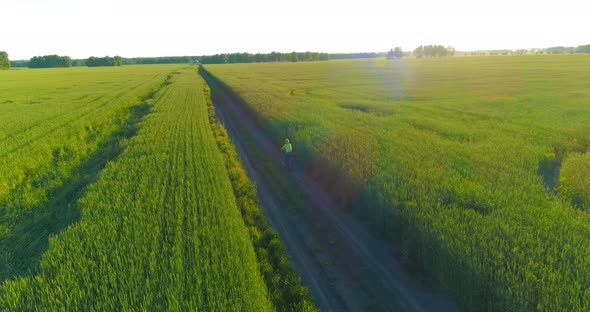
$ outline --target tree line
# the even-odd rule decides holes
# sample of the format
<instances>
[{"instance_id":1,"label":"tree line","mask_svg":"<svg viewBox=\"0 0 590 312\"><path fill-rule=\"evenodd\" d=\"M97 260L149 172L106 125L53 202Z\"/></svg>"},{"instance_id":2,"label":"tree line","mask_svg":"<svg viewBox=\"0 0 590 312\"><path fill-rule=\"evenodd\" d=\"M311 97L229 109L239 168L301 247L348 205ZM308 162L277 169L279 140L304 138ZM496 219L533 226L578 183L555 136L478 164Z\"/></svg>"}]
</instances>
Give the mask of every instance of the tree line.
<instances>
[{"instance_id":1,"label":"tree line","mask_svg":"<svg viewBox=\"0 0 590 312\"><path fill-rule=\"evenodd\" d=\"M454 56L456 52L452 46L433 45L422 45L409 52L403 52L399 46L386 53L365 52L361 53L333 53L307 52L297 52L283 53L277 52L252 54L248 53L232 53L203 56L181 56L124 58L119 56L109 57L96 57L92 56L87 59L72 59L68 56L49 55L33 57L29 60L22 60L10 61L6 52L0 50L0 69L7 69L14 67L46 68L53 67L88 66L116 66L138 64L178 64L191 63L214 64L241 63L276 62L292 62L321 61L333 59L348 59L385 57L392 59L413 55L417 58ZM459 52L460 55L508 55L582 53L590 53L590 44L573 47L558 46L541 49L522 49L512 50L506 49Z\"/></svg>"},{"instance_id":2,"label":"tree line","mask_svg":"<svg viewBox=\"0 0 590 312\"><path fill-rule=\"evenodd\" d=\"M455 51L453 47L449 46L446 47L441 45L427 45L423 46L421 45L413 50L412 54L417 58L428 57L440 57L451 56L455 55Z\"/></svg>"},{"instance_id":3,"label":"tree line","mask_svg":"<svg viewBox=\"0 0 590 312\"><path fill-rule=\"evenodd\" d=\"M286 53L274 52L263 54L265 53L250 54L252 53L238 53L218 54L207 56L202 56L200 59L200 63L205 64L216 64L239 63L248 63L271 62L289 62L312 61L328 60L330 58L327 53L311 52L294 52Z\"/></svg>"},{"instance_id":4,"label":"tree line","mask_svg":"<svg viewBox=\"0 0 590 312\"><path fill-rule=\"evenodd\" d=\"M330 60L331 59L349 59L368 58L374 58L381 57L385 55L384 53L366 52L363 52L359 53L334 53L328 54Z\"/></svg>"},{"instance_id":5,"label":"tree line","mask_svg":"<svg viewBox=\"0 0 590 312\"><path fill-rule=\"evenodd\" d=\"M558 46L546 48L521 49L513 50L508 49L486 50L481 50L465 52L466 55L476 56L495 55L515 55L538 54L563 54L586 53L590 53L590 44L585 45L581 45L576 47L572 47Z\"/></svg>"},{"instance_id":6,"label":"tree line","mask_svg":"<svg viewBox=\"0 0 590 312\"><path fill-rule=\"evenodd\" d=\"M47 68L68 67L72 67L72 60L69 56L49 55L43 56L36 56L30 59L28 66L30 68Z\"/></svg>"},{"instance_id":7,"label":"tree line","mask_svg":"<svg viewBox=\"0 0 590 312\"><path fill-rule=\"evenodd\" d=\"M109 57L111 56L99 57L92 56L87 59L72 59L68 56L48 55L43 56L36 56L29 60L21 60L9 61L9 66L16 67L44 68L59 67L69 67L86 66L90 67L103 66L117 66L139 64L173 64L194 63L198 63L199 56L162 57L147 57L125 58L119 56Z\"/></svg>"},{"instance_id":8,"label":"tree line","mask_svg":"<svg viewBox=\"0 0 590 312\"><path fill-rule=\"evenodd\" d=\"M74 66L87 66L91 67L100 66L119 66L123 65L123 58L119 56L111 57L107 56L103 57L96 57L92 56L87 59L80 59L72 60L69 56L49 55L43 56L36 56L30 59L28 62L24 61L19 61L15 63L16 67L43 68L71 67Z\"/></svg>"},{"instance_id":9,"label":"tree line","mask_svg":"<svg viewBox=\"0 0 590 312\"><path fill-rule=\"evenodd\" d=\"M556 46L543 49L531 49L527 51L526 50L516 50L522 52L526 51L526 53L521 54L562 54L567 53L571 54L576 53L590 53L590 44L582 45L575 47Z\"/></svg>"},{"instance_id":10,"label":"tree line","mask_svg":"<svg viewBox=\"0 0 590 312\"><path fill-rule=\"evenodd\" d=\"M238 53L218 54L207 56L202 56L200 59L200 63L205 64L220 64L243 63L277 62L295 62L318 61L322 61L334 59L348 59L371 58L384 57L388 53L378 52L342 53L329 53L311 52L307 52L293 52L287 53L273 52L265 54L263 53L252 54L248 53ZM402 53L401 49L395 53Z\"/></svg>"},{"instance_id":11,"label":"tree line","mask_svg":"<svg viewBox=\"0 0 590 312\"><path fill-rule=\"evenodd\" d=\"M119 56L109 57L110 56L100 57L96 57L92 56L85 61L85 65L89 67L106 66L122 66L123 64L123 58Z\"/></svg>"},{"instance_id":12,"label":"tree line","mask_svg":"<svg viewBox=\"0 0 590 312\"><path fill-rule=\"evenodd\" d=\"M387 54L387 59L401 59L403 56L403 52L401 48L402 47L395 47L395 49L391 49Z\"/></svg>"},{"instance_id":13,"label":"tree line","mask_svg":"<svg viewBox=\"0 0 590 312\"><path fill-rule=\"evenodd\" d=\"M198 63L200 58L199 56L172 56L168 57L144 57L128 58L124 58L123 61L125 65L138 64L175 64L194 63Z\"/></svg>"}]
</instances>

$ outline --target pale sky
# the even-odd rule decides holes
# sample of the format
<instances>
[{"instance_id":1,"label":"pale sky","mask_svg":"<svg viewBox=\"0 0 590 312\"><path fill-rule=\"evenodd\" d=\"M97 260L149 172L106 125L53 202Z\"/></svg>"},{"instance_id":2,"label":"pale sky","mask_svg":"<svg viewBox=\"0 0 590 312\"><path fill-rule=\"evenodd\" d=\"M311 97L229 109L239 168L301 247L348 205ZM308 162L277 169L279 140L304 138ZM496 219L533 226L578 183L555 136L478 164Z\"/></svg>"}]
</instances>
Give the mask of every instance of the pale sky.
<instances>
[{"instance_id":1,"label":"pale sky","mask_svg":"<svg viewBox=\"0 0 590 312\"><path fill-rule=\"evenodd\" d=\"M0 2L0 51L7 51L11 60L28 59L33 56L51 54L67 55L73 58L86 58L90 56L120 55L124 57L197 55L238 52L258 53L302 51L333 52L381 52L397 46L409 51L422 44L452 45L457 50L539 48L554 46L576 46L590 43L590 28L589 24L590 0L434 0L398 1L392 0L332 1L308 0L283 1L277 0L191 0L144 1L104 0L99 1L77 0L5 0Z\"/></svg>"}]
</instances>

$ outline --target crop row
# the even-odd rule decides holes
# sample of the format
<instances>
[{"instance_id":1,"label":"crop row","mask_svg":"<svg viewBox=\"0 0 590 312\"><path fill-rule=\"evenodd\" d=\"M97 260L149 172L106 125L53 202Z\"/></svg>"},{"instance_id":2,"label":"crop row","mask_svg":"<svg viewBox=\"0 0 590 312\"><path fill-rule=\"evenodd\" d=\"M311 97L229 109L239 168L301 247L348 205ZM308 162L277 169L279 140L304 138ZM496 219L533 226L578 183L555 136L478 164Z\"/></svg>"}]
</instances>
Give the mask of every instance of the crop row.
<instances>
[{"instance_id":1,"label":"crop row","mask_svg":"<svg viewBox=\"0 0 590 312\"><path fill-rule=\"evenodd\" d=\"M117 159L108 163L96 183L92 184L79 202L81 209L80 221L50 239L48 250L42 255L39 273L3 282L0 289L0 310L85 310L119 311L123 310L262 311L273 309L265 283L260 272L250 235L238 208L230 180L210 126L202 87L194 69L188 68L177 72L155 97L151 112L143 118L136 135L122 141L123 150Z\"/></svg>"},{"instance_id":2,"label":"crop row","mask_svg":"<svg viewBox=\"0 0 590 312\"><path fill-rule=\"evenodd\" d=\"M33 71L22 70L6 72L0 87L1 98L0 133L0 247L0 281L36 270L40 254L47 244L47 237L75 220L79 214L78 209L73 204L83 191L85 185L91 182L106 162L116 155L120 149L117 142L134 132L134 124L145 112L148 98L164 81L174 67L156 67L148 68L130 67L124 71L79 69L66 71L62 69Z\"/></svg>"}]
</instances>

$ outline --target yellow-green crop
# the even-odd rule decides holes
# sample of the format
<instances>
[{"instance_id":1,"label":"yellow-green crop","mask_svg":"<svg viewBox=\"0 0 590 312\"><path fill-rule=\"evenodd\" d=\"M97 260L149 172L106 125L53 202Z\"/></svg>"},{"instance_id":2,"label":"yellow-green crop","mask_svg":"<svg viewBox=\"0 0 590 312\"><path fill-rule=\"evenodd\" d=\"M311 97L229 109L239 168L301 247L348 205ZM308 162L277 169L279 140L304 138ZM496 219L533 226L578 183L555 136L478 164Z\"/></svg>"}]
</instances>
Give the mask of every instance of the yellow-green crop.
<instances>
[{"instance_id":1,"label":"yellow-green crop","mask_svg":"<svg viewBox=\"0 0 590 312\"><path fill-rule=\"evenodd\" d=\"M182 69L172 72L171 67L148 67L155 71L145 79L159 81L171 73L167 81L148 103L150 111L134 129L134 133L119 140L122 152L109 162L78 203L82 212L79 221L50 238L48 250L42 255L40 268L33 274L4 281L0 288L0 310L79 311L135 311L139 310L170 311L265 311L273 309L266 287L260 273L248 231L240 214L224 162L210 128L203 87L194 68Z\"/></svg>"},{"instance_id":2,"label":"yellow-green crop","mask_svg":"<svg viewBox=\"0 0 590 312\"><path fill-rule=\"evenodd\" d=\"M93 182L103 165L121 151L118 141L134 132L134 125L147 111L145 100L154 92L177 66L132 66L124 68L80 68L29 70L17 70L2 72L0 83L0 274L0 281L36 270L41 252L47 247L47 236L56 233L79 218L79 208L70 205L80 194L85 185Z\"/></svg>"}]
</instances>

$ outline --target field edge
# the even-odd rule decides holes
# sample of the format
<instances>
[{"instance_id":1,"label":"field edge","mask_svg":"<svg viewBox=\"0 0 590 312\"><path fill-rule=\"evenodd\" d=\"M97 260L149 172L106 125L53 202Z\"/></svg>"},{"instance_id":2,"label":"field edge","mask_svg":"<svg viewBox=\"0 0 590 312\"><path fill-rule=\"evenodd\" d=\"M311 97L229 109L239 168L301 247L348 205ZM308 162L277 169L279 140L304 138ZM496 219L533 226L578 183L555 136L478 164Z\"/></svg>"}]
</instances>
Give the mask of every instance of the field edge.
<instances>
[{"instance_id":1,"label":"field edge","mask_svg":"<svg viewBox=\"0 0 590 312\"><path fill-rule=\"evenodd\" d=\"M240 211L248 229L258 261L260 270L268 289L272 301L277 311L317 311L308 289L302 285L301 279L294 269L288 258L286 250L277 233L269 224L261 208L257 198L256 186L248 176L239 158L238 154L225 129L217 117L211 97L211 91L205 79L200 77L203 81L203 88L209 116L209 123L219 150L223 156L225 165Z\"/></svg>"}]
</instances>

